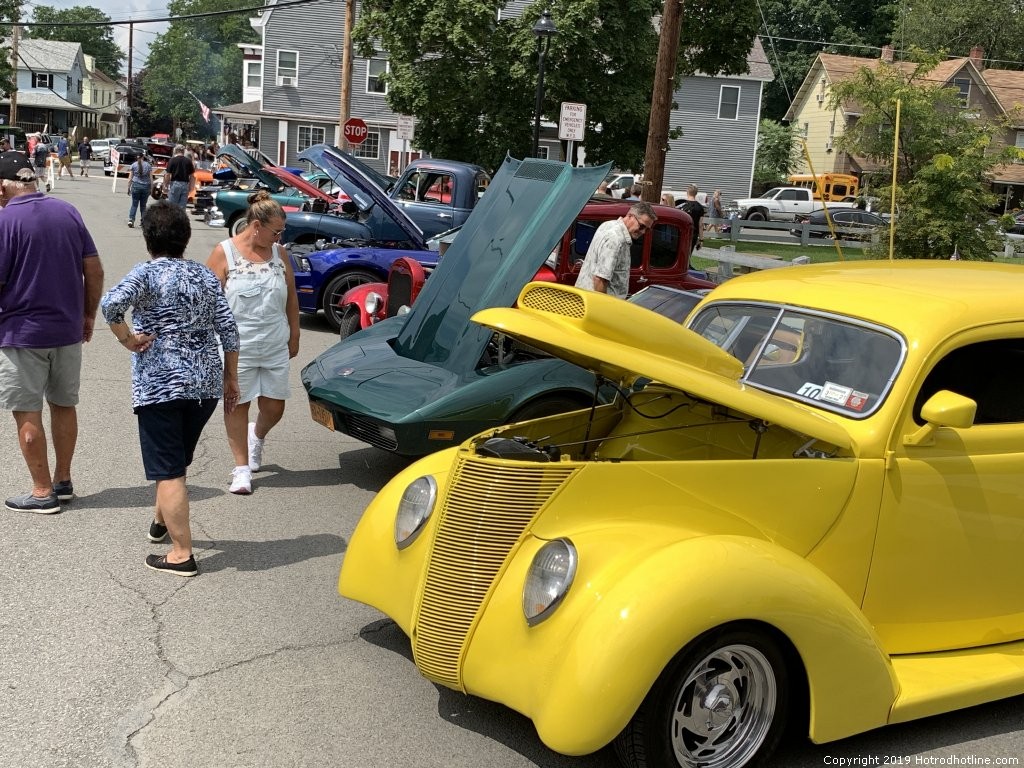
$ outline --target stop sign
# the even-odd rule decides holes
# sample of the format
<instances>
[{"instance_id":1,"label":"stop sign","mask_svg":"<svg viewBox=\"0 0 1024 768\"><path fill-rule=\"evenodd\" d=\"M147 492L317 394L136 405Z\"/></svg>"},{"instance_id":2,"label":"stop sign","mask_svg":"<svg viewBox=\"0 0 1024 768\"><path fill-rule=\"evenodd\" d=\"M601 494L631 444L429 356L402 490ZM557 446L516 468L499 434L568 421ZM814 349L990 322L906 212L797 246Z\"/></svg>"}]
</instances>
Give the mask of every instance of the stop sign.
<instances>
[{"instance_id":1,"label":"stop sign","mask_svg":"<svg viewBox=\"0 0 1024 768\"><path fill-rule=\"evenodd\" d=\"M351 117L344 123L343 130L344 137L350 144L357 145L365 141L368 134L368 129L366 124L361 118Z\"/></svg>"}]
</instances>

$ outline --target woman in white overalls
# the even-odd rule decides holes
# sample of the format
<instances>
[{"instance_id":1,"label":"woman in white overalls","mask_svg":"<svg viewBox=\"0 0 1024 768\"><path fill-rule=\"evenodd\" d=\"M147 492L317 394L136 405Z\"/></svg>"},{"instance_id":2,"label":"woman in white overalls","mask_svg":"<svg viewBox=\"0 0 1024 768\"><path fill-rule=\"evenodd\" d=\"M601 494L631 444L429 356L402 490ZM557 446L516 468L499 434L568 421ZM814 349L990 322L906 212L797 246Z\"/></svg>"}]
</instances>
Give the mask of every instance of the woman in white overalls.
<instances>
[{"instance_id":1,"label":"woman in white overalls","mask_svg":"<svg viewBox=\"0 0 1024 768\"><path fill-rule=\"evenodd\" d=\"M230 488L231 493L250 494L252 489L252 472L259 469L263 460L263 445L267 434L282 418L289 391L289 362L299 351L299 312L290 257L278 241L285 227L285 212L265 189L248 196L247 226L236 236L220 243L214 249L206 265L220 278L238 327L240 339L238 370L240 396L238 406L224 417L229 445L235 461ZM249 422L249 404L257 400L258 412L253 422Z\"/></svg>"}]
</instances>

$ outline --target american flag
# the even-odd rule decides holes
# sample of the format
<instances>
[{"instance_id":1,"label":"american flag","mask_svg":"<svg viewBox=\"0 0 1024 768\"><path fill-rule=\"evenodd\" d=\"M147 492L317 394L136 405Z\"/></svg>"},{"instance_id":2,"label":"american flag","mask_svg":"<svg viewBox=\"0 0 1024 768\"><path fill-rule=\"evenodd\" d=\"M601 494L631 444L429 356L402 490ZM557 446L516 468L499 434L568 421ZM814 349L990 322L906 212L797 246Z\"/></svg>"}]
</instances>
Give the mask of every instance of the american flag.
<instances>
[{"instance_id":1,"label":"american flag","mask_svg":"<svg viewBox=\"0 0 1024 768\"><path fill-rule=\"evenodd\" d=\"M210 109L202 101L197 99L205 122L210 123Z\"/></svg>"}]
</instances>

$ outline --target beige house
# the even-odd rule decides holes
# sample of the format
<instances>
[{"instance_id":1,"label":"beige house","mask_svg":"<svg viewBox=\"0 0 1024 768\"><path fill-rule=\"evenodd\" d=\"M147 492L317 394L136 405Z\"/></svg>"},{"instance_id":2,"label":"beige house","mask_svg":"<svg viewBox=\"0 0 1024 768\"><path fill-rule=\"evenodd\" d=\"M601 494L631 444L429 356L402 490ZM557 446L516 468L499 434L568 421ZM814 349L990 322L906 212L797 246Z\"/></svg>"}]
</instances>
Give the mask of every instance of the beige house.
<instances>
[{"instance_id":1,"label":"beige house","mask_svg":"<svg viewBox=\"0 0 1024 768\"><path fill-rule=\"evenodd\" d=\"M818 55L795 96L785 118L794 128L795 133L806 141L815 173L836 172L858 175L877 167L865 159L849 155L836 146L838 137L860 117L860 106L851 102L844 102L834 109L829 109L829 99L833 85L850 77L862 67L877 68L881 62L893 63L893 49L887 45L878 59L822 53ZM929 73L929 79L957 88L964 108L980 116L990 118L1008 118L1012 127L996 141L1024 148L1024 72L985 68L982 49L975 47L968 57L950 59L941 63ZM1016 207L1024 194L1024 164L996 167L994 182L996 190L1006 195L1007 207ZM915 65L906 61L895 65L909 69ZM806 161L802 161L798 172L808 172Z\"/></svg>"},{"instance_id":2,"label":"beige house","mask_svg":"<svg viewBox=\"0 0 1024 768\"><path fill-rule=\"evenodd\" d=\"M112 78L102 71L96 68L95 57L85 54L86 72L83 84L82 103L98 111L98 122L94 130L95 134L90 138L122 137L126 136L127 124L126 85Z\"/></svg>"}]
</instances>

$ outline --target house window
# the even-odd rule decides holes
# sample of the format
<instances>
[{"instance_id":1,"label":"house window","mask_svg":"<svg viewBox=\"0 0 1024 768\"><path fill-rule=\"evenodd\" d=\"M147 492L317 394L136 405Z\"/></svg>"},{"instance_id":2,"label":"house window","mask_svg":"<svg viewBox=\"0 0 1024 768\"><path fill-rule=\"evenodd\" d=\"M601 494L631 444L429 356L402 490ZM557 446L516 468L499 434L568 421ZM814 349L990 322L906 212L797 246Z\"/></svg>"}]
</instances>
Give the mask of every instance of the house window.
<instances>
[{"instance_id":1,"label":"house window","mask_svg":"<svg viewBox=\"0 0 1024 768\"><path fill-rule=\"evenodd\" d=\"M387 84L382 80L382 76L387 74L390 70L388 60L378 59L369 59L368 64L366 92L376 94L387 94Z\"/></svg>"},{"instance_id":2,"label":"house window","mask_svg":"<svg viewBox=\"0 0 1024 768\"><path fill-rule=\"evenodd\" d=\"M353 153L354 157L369 159L379 159L380 153L380 134L378 130L369 130L366 139L360 144L355 146Z\"/></svg>"},{"instance_id":3,"label":"house window","mask_svg":"<svg viewBox=\"0 0 1024 768\"><path fill-rule=\"evenodd\" d=\"M279 50L277 54L277 85L282 86L298 86L298 81L297 73L298 71L298 51Z\"/></svg>"},{"instance_id":4,"label":"house window","mask_svg":"<svg viewBox=\"0 0 1024 768\"><path fill-rule=\"evenodd\" d=\"M549 159L549 148L545 145L540 145L537 151L537 155L536 155L538 159Z\"/></svg>"},{"instance_id":5,"label":"house window","mask_svg":"<svg viewBox=\"0 0 1024 768\"><path fill-rule=\"evenodd\" d=\"M1024 149L1024 131L1017 131L1015 141L1015 147L1022 149Z\"/></svg>"},{"instance_id":6,"label":"house window","mask_svg":"<svg viewBox=\"0 0 1024 768\"><path fill-rule=\"evenodd\" d=\"M325 129L322 127L308 126L298 125L297 146L297 151L301 152L316 144L325 143Z\"/></svg>"},{"instance_id":7,"label":"house window","mask_svg":"<svg viewBox=\"0 0 1024 768\"><path fill-rule=\"evenodd\" d=\"M72 87L72 79L69 74L66 78L66 86L65 93L70 95Z\"/></svg>"},{"instance_id":8,"label":"house window","mask_svg":"<svg viewBox=\"0 0 1024 768\"><path fill-rule=\"evenodd\" d=\"M718 119L736 120L738 117L738 110L740 94L740 87L736 86L721 86Z\"/></svg>"},{"instance_id":9,"label":"house window","mask_svg":"<svg viewBox=\"0 0 1024 768\"><path fill-rule=\"evenodd\" d=\"M959 91L959 101L961 107L966 107L969 105L971 85L971 80L968 78L955 78L953 81L953 86Z\"/></svg>"},{"instance_id":10,"label":"house window","mask_svg":"<svg viewBox=\"0 0 1024 768\"><path fill-rule=\"evenodd\" d=\"M262 83L262 62L256 61L246 62L246 87L259 88Z\"/></svg>"},{"instance_id":11,"label":"house window","mask_svg":"<svg viewBox=\"0 0 1024 768\"><path fill-rule=\"evenodd\" d=\"M53 75L46 73L34 73L33 87L37 88L52 89L53 87Z\"/></svg>"}]
</instances>

